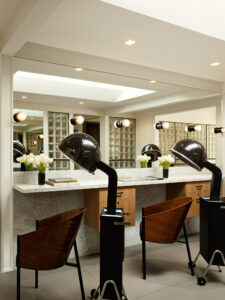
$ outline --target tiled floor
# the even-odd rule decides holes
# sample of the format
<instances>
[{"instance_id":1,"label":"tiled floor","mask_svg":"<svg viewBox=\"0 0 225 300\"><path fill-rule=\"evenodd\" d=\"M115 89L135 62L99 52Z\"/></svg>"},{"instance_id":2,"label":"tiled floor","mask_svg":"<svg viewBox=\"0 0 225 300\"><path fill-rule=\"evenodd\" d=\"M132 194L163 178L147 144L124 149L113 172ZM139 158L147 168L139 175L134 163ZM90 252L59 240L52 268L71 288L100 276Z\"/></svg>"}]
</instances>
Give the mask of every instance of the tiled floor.
<instances>
[{"instance_id":1,"label":"tiled floor","mask_svg":"<svg viewBox=\"0 0 225 300\"><path fill-rule=\"evenodd\" d=\"M163 246L148 244L147 262L147 280L141 279L141 246L130 247L126 249L126 258L124 264L124 286L129 300L139 299L140 300L173 300L196 300L221 300L225 298L225 271L222 267L223 272L219 273L217 267L213 266L210 270L207 276L207 284L202 287L196 284L196 278L191 276L187 264L187 258L185 245L177 243L168 246ZM22 271L22 295L21 300L73 300L81 300L77 272L72 268L66 267L55 271L47 272L40 272L40 286L38 290L33 289L34 279L34 272L26 270ZM87 299L91 289L96 288L99 281L99 267L98 263L99 259L97 256L90 256L81 259L83 277ZM0 300L9 300L16 299L16 272L11 272L0 275ZM190 237L192 254L194 258L198 251L198 236ZM200 272L206 267L206 263L201 257L197 264L196 271Z\"/></svg>"}]
</instances>

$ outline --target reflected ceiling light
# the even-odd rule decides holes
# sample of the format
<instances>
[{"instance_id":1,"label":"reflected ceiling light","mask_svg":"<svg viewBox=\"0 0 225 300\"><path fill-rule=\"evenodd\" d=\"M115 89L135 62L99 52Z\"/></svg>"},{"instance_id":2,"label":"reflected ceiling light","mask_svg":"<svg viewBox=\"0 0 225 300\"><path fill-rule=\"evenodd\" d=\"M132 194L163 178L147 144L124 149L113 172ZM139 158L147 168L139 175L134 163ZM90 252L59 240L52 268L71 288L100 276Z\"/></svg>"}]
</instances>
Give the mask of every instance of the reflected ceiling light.
<instances>
[{"instance_id":1,"label":"reflected ceiling light","mask_svg":"<svg viewBox=\"0 0 225 300\"><path fill-rule=\"evenodd\" d=\"M162 129L168 129L170 125L169 124L168 122L160 122L162 121L158 122L154 124L154 128L159 130Z\"/></svg>"},{"instance_id":2,"label":"reflected ceiling light","mask_svg":"<svg viewBox=\"0 0 225 300\"><path fill-rule=\"evenodd\" d=\"M83 68L79 67L75 67L74 70L77 71L83 71Z\"/></svg>"},{"instance_id":3,"label":"reflected ceiling light","mask_svg":"<svg viewBox=\"0 0 225 300\"><path fill-rule=\"evenodd\" d=\"M35 139L33 142L33 145L36 145L37 143L37 141Z\"/></svg>"},{"instance_id":4,"label":"reflected ceiling light","mask_svg":"<svg viewBox=\"0 0 225 300\"><path fill-rule=\"evenodd\" d=\"M116 128L129 127L130 125L130 120L128 119L124 119L122 120L118 120L114 122L114 127Z\"/></svg>"},{"instance_id":5,"label":"reflected ceiling light","mask_svg":"<svg viewBox=\"0 0 225 300\"><path fill-rule=\"evenodd\" d=\"M152 84L156 83L158 81L154 80L150 80L149 82Z\"/></svg>"},{"instance_id":6,"label":"reflected ceiling light","mask_svg":"<svg viewBox=\"0 0 225 300\"><path fill-rule=\"evenodd\" d=\"M225 133L225 127L216 127L212 129L212 132L216 134L220 133L223 134Z\"/></svg>"},{"instance_id":7,"label":"reflected ceiling light","mask_svg":"<svg viewBox=\"0 0 225 300\"><path fill-rule=\"evenodd\" d=\"M39 134L41 135L38 135L39 140L40 139L44 139L44 135L43 134Z\"/></svg>"},{"instance_id":8,"label":"reflected ceiling light","mask_svg":"<svg viewBox=\"0 0 225 300\"><path fill-rule=\"evenodd\" d=\"M85 103L83 102L79 102L80 105L83 105Z\"/></svg>"},{"instance_id":9,"label":"reflected ceiling light","mask_svg":"<svg viewBox=\"0 0 225 300\"><path fill-rule=\"evenodd\" d=\"M185 127L185 131L187 132L191 132L195 131L200 132L201 130L201 125L189 125Z\"/></svg>"},{"instance_id":10,"label":"reflected ceiling light","mask_svg":"<svg viewBox=\"0 0 225 300\"><path fill-rule=\"evenodd\" d=\"M76 116L74 116L70 119L70 123L73 125L80 125L84 123L84 117L80 115Z\"/></svg>"},{"instance_id":11,"label":"reflected ceiling light","mask_svg":"<svg viewBox=\"0 0 225 300\"><path fill-rule=\"evenodd\" d=\"M29 98L28 97L24 95L20 98L25 99Z\"/></svg>"},{"instance_id":12,"label":"reflected ceiling light","mask_svg":"<svg viewBox=\"0 0 225 300\"><path fill-rule=\"evenodd\" d=\"M220 62L214 62L210 64L210 66L215 67L215 66L219 66L220 64Z\"/></svg>"},{"instance_id":13,"label":"reflected ceiling light","mask_svg":"<svg viewBox=\"0 0 225 300\"><path fill-rule=\"evenodd\" d=\"M131 46L135 44L137 42L133 40L127 40L125 43L125 45Z\"/></svg>"},{"instance_id":14,"label":"reflected ceiling light","mask_svg":"<svg viewBox=\"0 0 225 300\"><path fill-rule=\"evenodd\" d=\"M15 122L21 122L25 120L26 120L27 116L26 113L21 111L22 112L18 112L13 115L13 118Z\"/></svg>"}]
</instances>

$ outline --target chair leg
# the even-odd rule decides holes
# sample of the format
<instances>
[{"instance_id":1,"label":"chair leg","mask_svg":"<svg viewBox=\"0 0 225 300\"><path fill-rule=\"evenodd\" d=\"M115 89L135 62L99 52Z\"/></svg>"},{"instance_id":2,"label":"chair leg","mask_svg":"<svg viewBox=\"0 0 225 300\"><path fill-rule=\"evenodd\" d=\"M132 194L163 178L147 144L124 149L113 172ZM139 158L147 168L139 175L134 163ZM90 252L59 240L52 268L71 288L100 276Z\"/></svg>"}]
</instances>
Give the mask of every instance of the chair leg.
<instances>
[{"instance_id":1,"label":"chair leg","mask_svg":"<svg viewBox=\"0 0 225 300\"><path fill-rule=\"evenodd\" d=\"M38 270L35 270L35 287L37 290L38 286Z\"/></svg>"},{"instance_id":2,"label":"chair leg","mask_svg":"<svg viewBox=\"0 0 225 300\"><path fill-rule=\"evenodd\" d=\"M74 249L76 261L78 273L80 285L81 292L82 298L82 300L85 300L85 296L83 283L81 270L79 258L77 247L76 240L74 242Z\"/></svg>"},{"instance_id":3,"label":"chair leg","mask_svg":"<svg viewBox=\"0 0 225 300\"><path fill-rule=\"evenodd\" d=\"M186 246L187 250L188 258L189 262L188 265L191 271L191 275L194 276L194 271L193 264L192 260L191 255L189 244L189 243L186 230L185 224L183 224L183 229L185 241Z\"/></svg>"},{"instance_id":4,"label":"chair leg","mask_svg":"<svg viewBox=\"0 0 225 300\"><path fill-rule=\"evenodd\" d=\"M145 240L142 240L142 264L143 278L145 281L146 277L146 249Z\"/></svg>"},{"instance_id":5,"label":"chair leg","mask_svg":"<svg viewBox=\"0 0 225 300\"><path fill-rule=\"evenodd\" d=\"M21 270L19 265L17 263L17 300L20 300L20 286L21 282L20 273Z\"/></svg>"}]
</instances>

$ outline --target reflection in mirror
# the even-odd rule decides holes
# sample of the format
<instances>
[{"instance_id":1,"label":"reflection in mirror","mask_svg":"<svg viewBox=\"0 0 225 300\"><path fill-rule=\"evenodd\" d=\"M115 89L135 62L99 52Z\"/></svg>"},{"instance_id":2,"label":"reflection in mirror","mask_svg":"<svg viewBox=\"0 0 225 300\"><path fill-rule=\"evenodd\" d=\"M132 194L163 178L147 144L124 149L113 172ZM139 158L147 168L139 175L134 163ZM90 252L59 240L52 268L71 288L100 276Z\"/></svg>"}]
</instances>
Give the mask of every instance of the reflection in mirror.
<instances>
[{"instance_id":1,"label":"reflection in mirror","mask_svg":"<svg viewBox=\"0 0 225 300\"><path fill-rule=\"evenodd\" d=\"M53 170L64 170L73 169L74 165L58 150L58 145L63 138L74 132L82 131L94 137L100 145L103 160L115 168L131 168L136 166L136 156L140 154L144 145L153 143L159 145L159 133L152 129L156 115L161 115L169 113L169 108L173 106L179 107L183 110L183 103L198 101L219 95L217 91L206 90L155 81L150 78L138 78L99 71L91 70L84 68L79 72L73 67L25 59L16 58L14 70L14 113L20 111L27 112L27 119L19 123L14 122L14 139L23 143L27 151L37 154L43 149L45 154L54 159L54 163L49 167ZM122 124L123 119L129 119L129 127L114 126L115 120ZM71 124L70 120L76 116L82 116L77 125ZM195 122L190 114L187 124ZM38 138L42 133L45 139ZM175 118L170 122L178 122ZM39 118L41 123L37 123Z\"/></svg>"}]
</instances>

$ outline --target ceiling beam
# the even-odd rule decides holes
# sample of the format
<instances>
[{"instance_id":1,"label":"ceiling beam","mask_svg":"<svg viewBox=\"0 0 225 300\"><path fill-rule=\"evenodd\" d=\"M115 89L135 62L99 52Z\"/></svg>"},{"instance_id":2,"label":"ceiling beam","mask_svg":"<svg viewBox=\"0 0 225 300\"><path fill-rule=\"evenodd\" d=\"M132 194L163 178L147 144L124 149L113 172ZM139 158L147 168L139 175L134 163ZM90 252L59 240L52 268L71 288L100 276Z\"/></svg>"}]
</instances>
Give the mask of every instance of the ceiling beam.
<instances>
[{"instance_id":1,"label":"ceiling beam","mask_svg":"<svg viewBox=\"0 0 225 300\"><path fill-rule=\"evenodd\" d=\"M14 56L24 45L29 39L31 35L35 32L63 0L25 0L24 4L13 18L10 24L11 24L2 36L0 42L0 50L3 55Z\"/></svg>"}]
</instances>

